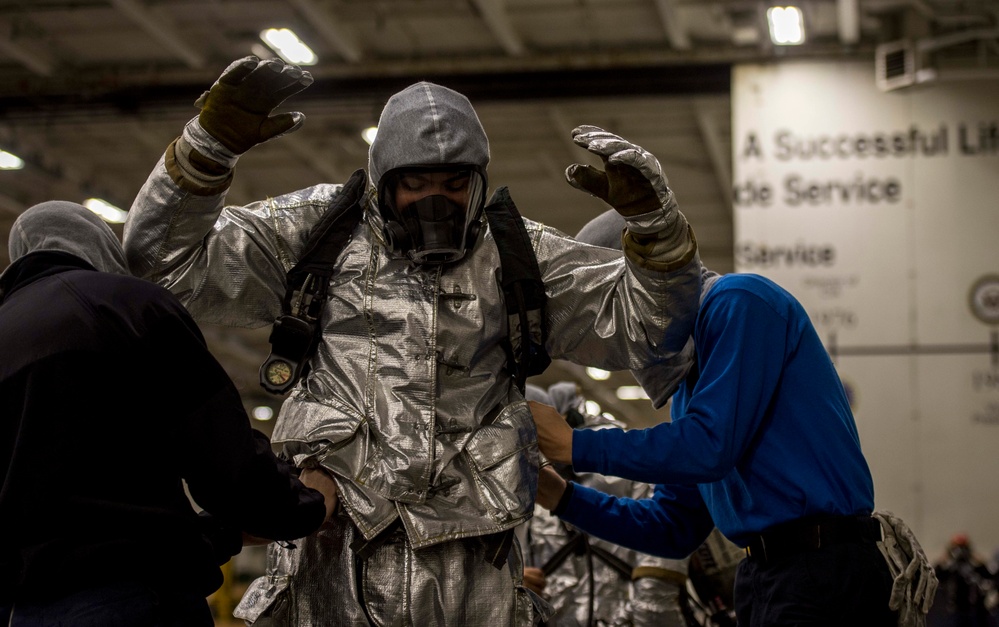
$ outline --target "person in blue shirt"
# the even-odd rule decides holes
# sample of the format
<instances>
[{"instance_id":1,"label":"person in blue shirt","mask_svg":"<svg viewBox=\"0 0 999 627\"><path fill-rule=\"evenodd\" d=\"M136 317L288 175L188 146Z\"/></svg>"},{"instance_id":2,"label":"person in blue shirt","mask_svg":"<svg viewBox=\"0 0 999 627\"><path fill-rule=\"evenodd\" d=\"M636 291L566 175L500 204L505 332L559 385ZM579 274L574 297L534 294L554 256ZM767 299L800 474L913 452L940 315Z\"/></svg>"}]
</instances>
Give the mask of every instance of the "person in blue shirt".
<instances>
[{"instance_id":1,"label":"person in blue shirt","mask_svg":"<svg viewBox=\"0 0 999 627\"><path fill-rule=\"evenodd\" d=\"M895 576L880 549L881 524L874 514L873 482L848 400L832 362L800 302L770 279L748 274L720 275L704 270L701 302L690 344L691 367L672 398L671 421L648 429L588 431L572 430L552 408L532 403L541 451L552 462L571 463L576 472L596 472L657 484L653 497L639 500L614 497L564 480L554 472L544 472L539 480L538 502L564 520L592 534L643 552L681 558L695 549L714 527L749 553L738 570L734 600L740 627L770 627L784 625L895 625L900 617L889 605ZM606 213L585 226L576 239L620 249L621 225ZM675 383L657 380L655 368L634 373L657 404L664 404Z\"/></svg>"}]
</instances>

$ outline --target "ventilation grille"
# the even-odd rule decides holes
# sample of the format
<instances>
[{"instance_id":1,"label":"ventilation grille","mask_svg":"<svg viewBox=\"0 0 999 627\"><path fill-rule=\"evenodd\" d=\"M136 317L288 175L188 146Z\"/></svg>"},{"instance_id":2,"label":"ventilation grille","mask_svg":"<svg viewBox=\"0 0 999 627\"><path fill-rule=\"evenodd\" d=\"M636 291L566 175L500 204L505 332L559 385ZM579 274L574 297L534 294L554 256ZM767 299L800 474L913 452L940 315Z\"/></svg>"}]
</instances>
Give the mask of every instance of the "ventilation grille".
<instances>
[{"instance_id":1,"label":"ventilation grille","mask_svg":"<svg viewBox=\"0 0 999 627\"><path fill-rule=\"evenodd\" d=\"M911 41L903 40L879 45L875 50L876 64L876 86L883 91L890 91L913 85L916 81L916 73L914 47Z\"/></svg>"}]
</instances>

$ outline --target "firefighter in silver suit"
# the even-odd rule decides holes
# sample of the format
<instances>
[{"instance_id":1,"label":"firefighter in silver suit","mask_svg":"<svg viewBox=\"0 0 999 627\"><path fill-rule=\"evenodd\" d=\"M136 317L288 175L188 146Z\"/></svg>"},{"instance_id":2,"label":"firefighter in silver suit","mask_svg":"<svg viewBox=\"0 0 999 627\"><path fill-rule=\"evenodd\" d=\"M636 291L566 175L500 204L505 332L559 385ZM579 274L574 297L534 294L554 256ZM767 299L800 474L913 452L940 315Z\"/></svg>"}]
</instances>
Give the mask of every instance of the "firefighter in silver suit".
<instances>
[{"instance_id":1,"label":"firefighter in silver suit","mask_svg":"<svg viewBox=\"0 0 999 627\"><path fill-rule=\"evenodd\" d=\"M339 502L332 521L291 548L269 545L267 574L250 585L235 614L255 625L529 625L544 618L548 604L523 587L521 555L511 531L533 514L539 458L531 412L508 368L509 321L498 274L499 252L483 215L489 148L485 133L467 97L444 87L423 81L394 94L384 107L370 152L363 215L337 259L319 321L321 334L308 371L283 403L272 438L300 468L324 468L336 480ZM247 57L234 62L196 103L202 110L167 149L136 198L125 227L125 246L132 273L161 283L177 295L198 321L245 327L270 326L281 313L289 275L318 220L349 184L321 184L243 206L226 206L225 197L238 157L255 145L296 130L304 122L302 113L272 113L284 100L313 82L308 73L279 61ZM605 169L576 165L566 169L569 183L603 199L627 217L623 252L581 244L552 228L524 219L545 285L545 348L551 357L616 370L675 363L677 382L685 374L686 362L677 358L692 328L700 287L700 265L693 236L655 157L634 144L594 126L575 129L574 142L604 159Z\"/></svg>"},{"instance_id":2,"label":"firefighter in silver suit","mask_svg":"<svg viewBox=\"0 0 999 627\"><path fill-rule=\"evenodd\" d=\"M688 559L670 559L644 554L583 533L538 505L533 517L523 529L524 541L525 581L529 580L533 568L535 578L543 577L545 597L553 607L553 614L546 624L550 627L570 627L596 625L623 627L687 627L686 587ZM606 415L595 415L586 411L577 383L563 380L544 389L528 382L525 397L552 406L576 429L626 428L624 424ZM555 469L565 477L607 493L633 498L642 498L652 494L652 485L595 473L575 474L569 467L558 464Z\"/></svg>"}]
</instances>

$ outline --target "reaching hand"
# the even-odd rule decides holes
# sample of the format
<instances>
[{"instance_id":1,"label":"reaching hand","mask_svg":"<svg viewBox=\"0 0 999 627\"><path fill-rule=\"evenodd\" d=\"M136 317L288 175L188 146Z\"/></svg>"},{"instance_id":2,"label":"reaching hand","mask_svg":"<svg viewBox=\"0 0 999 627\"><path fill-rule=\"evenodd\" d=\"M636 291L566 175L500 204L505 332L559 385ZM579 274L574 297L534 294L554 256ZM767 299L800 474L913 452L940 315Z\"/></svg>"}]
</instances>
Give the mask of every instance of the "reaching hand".
<instances>
[{"instance_id":1,"label":"reaching hand","mask_svg":"<svg viewBox=\"0 0 999 627\"><path fill-rule=\"evenodd\" d=\"M602 158L606 170L601 170L588 165L574 164L567 168L566 177L570 185L599 197L625 217L635 216L670 206L668 182L656 157L640 147L618 136L594 126L580 126L572 131L572 138L575 143Z\"/></svg>"},{"instance_id":2,"label":"reaching hand","mask_svg":"<svg viewBox=\"0 0 999 627\"><path fill-rule=\"evenodd\" d=\"M561 414L554 407L533 401L528 401L537 430L538 444L542 454L550 461L571 464L572 460L572 429Z\"/></svg>"},{"instance_id":3,"label":"reaching hand","mask_svg":"<svg viewBox=\"0 0 999 627\"><path fill-rule=\"evenodd\" d=\"M302 471L299 478L305 486L319 491L324 497L326 510L326 515L323 522L329 521L333 514L338 500L338 491L335 481L330 474L321 468L309 468Z\"/></svg>"},{"instance_id":4,"label":"reaching hand","mask_svg":"<svg viewBox=\"0 0 999 627\"><path fill-rule=\"evenodd\" d=\"M567 482L549 465L543 467L539 470L538 487L536 501L539 505L549 511L555 509L567 487Z\"/></svg>"},{"instance_id":5,"label":"reaching hand","mask_svg":"<svg viewBox=\"0 0 999 627\"><path fill-rule=\"evenodd\" d=\"M546 584L546 579L544 573L540 568L532 567L525 567L523 571L523 585L538 595L542 595Z\"/></svg>"},{"instance_id":6,"label":"reaching hand","mask_svg":"<svg viewBox=\"0 0 999 627\"><path fill-rule=\"evenodd\" d=\"M247 56L230 64L213 86L196 101L195 105L201 108L199 122L204 129L224 146L238 155L261 143L296 130L302 125L305 116L300 112L271 115L272 111L286 99L312 84L313 79L310 73L280 60L261 60L254 56Z\"/></svg>"}]
</instances>

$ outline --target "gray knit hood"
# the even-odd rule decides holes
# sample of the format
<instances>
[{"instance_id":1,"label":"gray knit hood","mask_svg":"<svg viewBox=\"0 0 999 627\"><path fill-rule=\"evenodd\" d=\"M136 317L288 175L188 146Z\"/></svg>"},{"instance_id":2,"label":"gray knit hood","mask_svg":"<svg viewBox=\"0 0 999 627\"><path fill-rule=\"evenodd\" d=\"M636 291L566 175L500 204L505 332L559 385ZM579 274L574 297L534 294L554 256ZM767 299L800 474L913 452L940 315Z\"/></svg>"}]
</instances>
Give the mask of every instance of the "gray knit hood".
<instances>
[{"instance_id":1,"label":"gray knit hood","mask_svg":"<svg viewBox=\"0 0 999 627\"><path fill-rule=\"evenodd\" d=\"M92 212L78 204L64 201L50 201L33 206L21 214L14 222L9 237L9 255L11 263L30 253L42 251L58 251L70 254L87 262L99 271L125 275L129 274L121 243L116 235L104 221Z\"/></svg>"},{"instance_id":2,"label":"gray knit hood","mask_svg":"<svg viewBox=\"0 0 999 627\"><path fill-rule=\"evenodd\" d=\"M622 237L626 224L623 216L615 210L610 209L590 220L576 235L575 239L589 244L618 250L622 249Z\"/></svg>"},{"instance_id":3,"label":"gray knit hood","mask_svg":"<svg viewBox=\"0 0 999 627\"><path fill-rule=\"evenodd\" d=\"M399 167L464 163L486 168L490 158L488 140L484 130L470 102L464 95L445 87L427 82L421 82L410 86L392 96L385 105L380 117L376 136L370 147L368 172L372 183L377 189L381 178L386 172Z\"/></svg>"}]
</instances>

